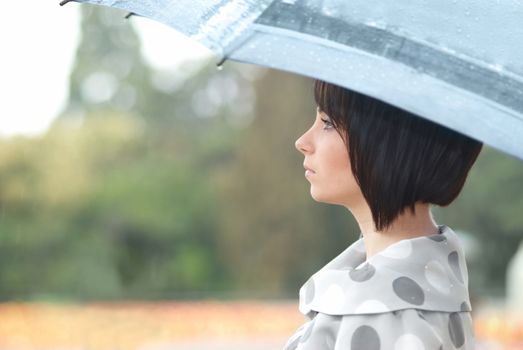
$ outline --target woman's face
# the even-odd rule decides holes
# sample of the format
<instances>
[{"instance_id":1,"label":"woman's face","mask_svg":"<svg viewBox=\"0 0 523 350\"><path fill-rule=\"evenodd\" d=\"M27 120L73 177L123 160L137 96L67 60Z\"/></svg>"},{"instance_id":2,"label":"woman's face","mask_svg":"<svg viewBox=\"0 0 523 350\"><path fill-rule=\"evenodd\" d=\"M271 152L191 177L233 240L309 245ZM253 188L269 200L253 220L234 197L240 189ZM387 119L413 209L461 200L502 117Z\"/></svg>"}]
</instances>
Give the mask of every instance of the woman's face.
<instances>
[{"instance_id":1,"label":"woman's face","mask_svg":"<svg viewBox=\"0 0 523 350\"><path fill-rule=\"evenodd\" d=\"M351 207L363 198L360 189L355 180L351 170L349 157L345 142L332 124L330 119L325 113L321 112L317 108L315 122L301 137L296 140L295 145L296 149L304 155L304 167L311 170L305 171L305 176L310 183L310 193L314 200L326 203L343 205L347 207Z\"/></svg>"}]
</instances>

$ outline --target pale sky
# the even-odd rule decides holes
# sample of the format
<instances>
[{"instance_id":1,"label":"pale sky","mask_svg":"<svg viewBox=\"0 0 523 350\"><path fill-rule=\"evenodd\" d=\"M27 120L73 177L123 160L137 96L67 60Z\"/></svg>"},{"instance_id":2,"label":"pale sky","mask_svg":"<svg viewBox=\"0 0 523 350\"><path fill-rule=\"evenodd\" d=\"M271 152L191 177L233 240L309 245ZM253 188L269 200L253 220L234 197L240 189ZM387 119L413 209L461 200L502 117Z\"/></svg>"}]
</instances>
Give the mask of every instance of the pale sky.
<instances>
[{"instance_id":1,"label":"pale sky","mask_svg":"<svg viewBox=\"0 0 523 350\"><path fill-rule=\"evenodd\" d=\"M45 132L50 123L63 107L67 97L68 78L78 42L79 30L79 6L85 6L73 2L61 7L58 0L7 1L0 13L0 43L1 47L0 76L0 136L8 136L20 134L33 135ZM172 29L148 19L133 16L131 23L136 27L143 42L143 55L152 66L164 69L175 69L180 62L189 59L203 59L213 57L212 52L201 45L186 38Z\"/></svg>"}]
</instances>

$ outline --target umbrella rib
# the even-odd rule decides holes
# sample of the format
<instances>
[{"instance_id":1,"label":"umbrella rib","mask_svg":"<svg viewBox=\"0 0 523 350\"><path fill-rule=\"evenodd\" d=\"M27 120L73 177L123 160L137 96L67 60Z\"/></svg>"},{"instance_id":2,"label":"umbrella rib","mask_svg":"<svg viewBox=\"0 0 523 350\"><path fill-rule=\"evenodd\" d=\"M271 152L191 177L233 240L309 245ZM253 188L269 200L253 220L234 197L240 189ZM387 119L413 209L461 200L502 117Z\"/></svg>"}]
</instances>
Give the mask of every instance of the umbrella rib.
<instances>
[{"instance_id":1,"label":"umbrella rib","mask_svg":"<svg viewBox=\"0 0 523 350\"><path fill-rule=\"evenodd\" d=\"M63 6L69 2L74 1L76 0L63 0L58 4L61 6Z\"/></svg>"}]
</instances>

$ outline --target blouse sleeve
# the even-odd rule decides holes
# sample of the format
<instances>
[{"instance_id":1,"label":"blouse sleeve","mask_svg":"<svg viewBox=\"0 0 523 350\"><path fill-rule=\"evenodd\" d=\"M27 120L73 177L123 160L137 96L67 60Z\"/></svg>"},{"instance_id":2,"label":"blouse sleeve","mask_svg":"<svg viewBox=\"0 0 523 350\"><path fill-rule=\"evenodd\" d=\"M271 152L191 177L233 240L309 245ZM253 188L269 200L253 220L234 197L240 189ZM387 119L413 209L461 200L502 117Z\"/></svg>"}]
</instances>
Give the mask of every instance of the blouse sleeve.
<instances>
[{"instance_id":1,"label":"blouse sleeve","mask_svg":"<svg viewBox=\"0 0 523 350\"><path fill-rule=\"evenodd\" d=\"M322 313L318 313L313 319L303 324L289 340L285 346L284 350L416 350L474 350L474 342L473 323L469 312L446 312L419 310L414 308L374 314L360 314L335 316Z\"/></svg>"}]
</instances>

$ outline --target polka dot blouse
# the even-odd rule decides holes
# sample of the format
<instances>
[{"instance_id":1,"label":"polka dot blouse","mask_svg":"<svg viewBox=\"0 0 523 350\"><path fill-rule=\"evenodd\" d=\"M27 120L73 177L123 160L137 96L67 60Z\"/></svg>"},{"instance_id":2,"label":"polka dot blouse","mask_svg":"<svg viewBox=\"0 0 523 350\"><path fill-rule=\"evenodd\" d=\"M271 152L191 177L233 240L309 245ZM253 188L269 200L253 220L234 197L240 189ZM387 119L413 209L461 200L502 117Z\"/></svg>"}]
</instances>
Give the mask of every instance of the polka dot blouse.
<instances>
[{"instance_id":1,"label":"polka dot blouse","mask_svg":"<svg viewBox=\"0 0 523 350\"><path fill-rule=\"evenodd\" d=\"M367 260L363 236L308 279L299 291L299 311L306 316L306 322L287 341L284 350L440 350L454 349L474 350L474 337L468 288L468 275L464 253L457 235L447 226L439 224L439 234L418 237L398 241Z\"/></svg>"}]
</instances>

